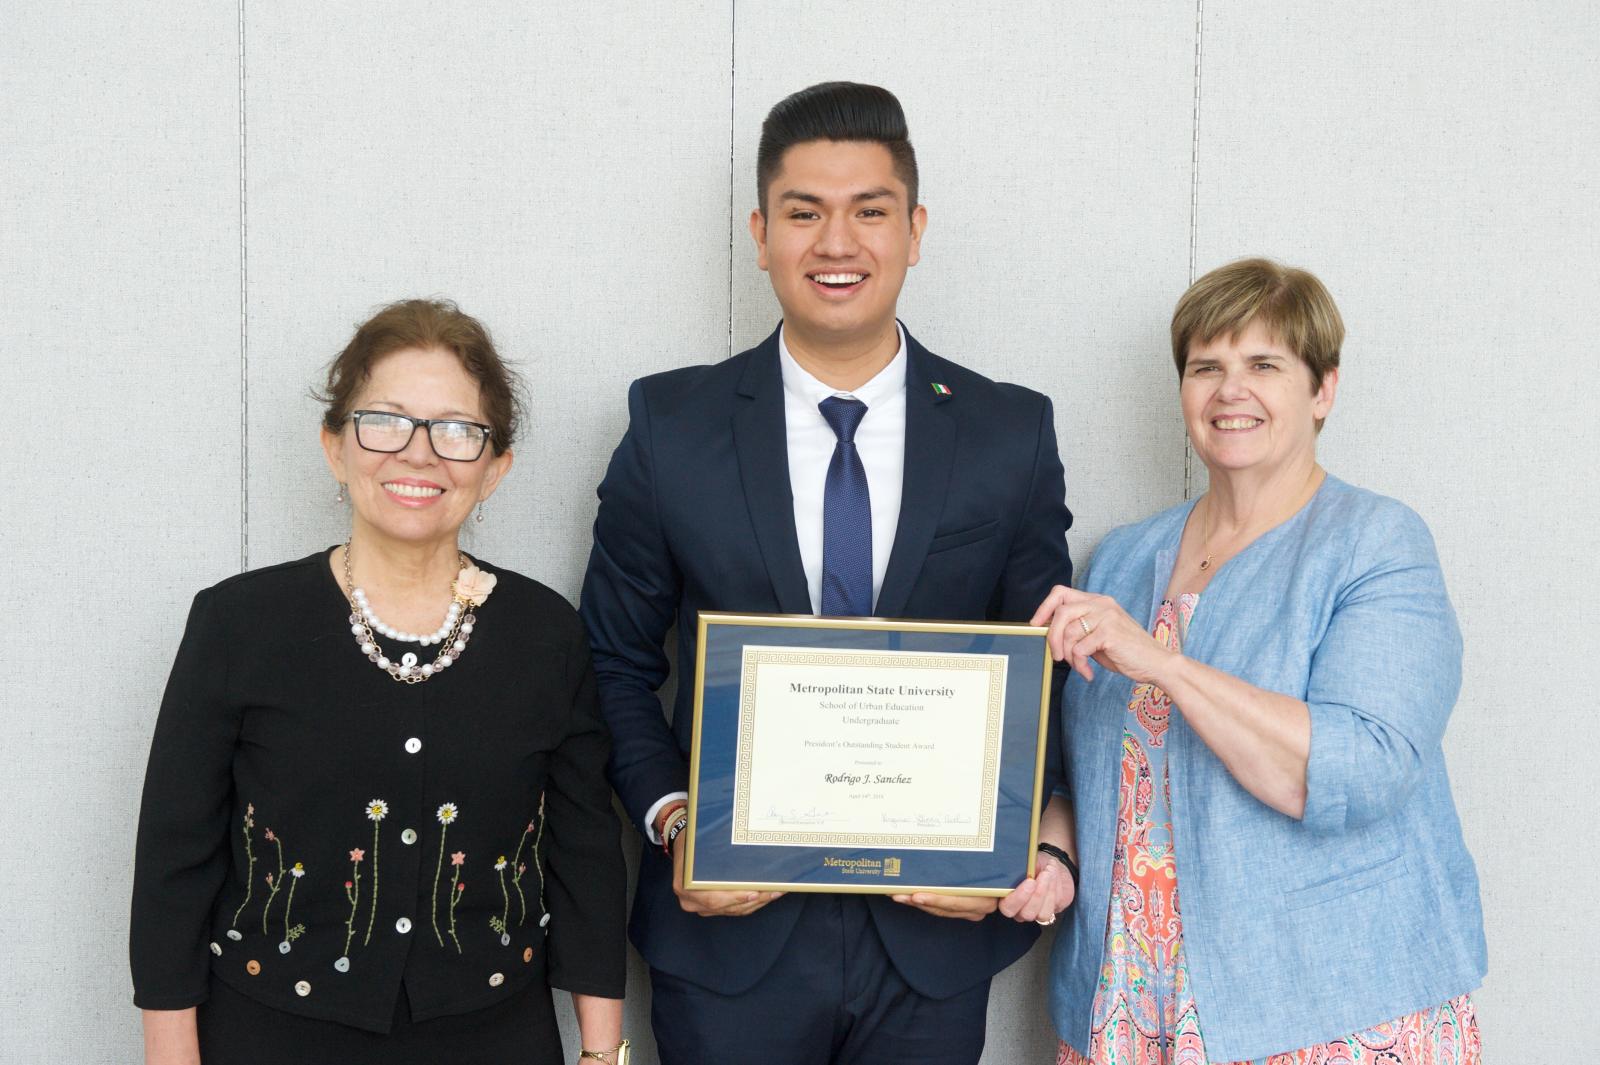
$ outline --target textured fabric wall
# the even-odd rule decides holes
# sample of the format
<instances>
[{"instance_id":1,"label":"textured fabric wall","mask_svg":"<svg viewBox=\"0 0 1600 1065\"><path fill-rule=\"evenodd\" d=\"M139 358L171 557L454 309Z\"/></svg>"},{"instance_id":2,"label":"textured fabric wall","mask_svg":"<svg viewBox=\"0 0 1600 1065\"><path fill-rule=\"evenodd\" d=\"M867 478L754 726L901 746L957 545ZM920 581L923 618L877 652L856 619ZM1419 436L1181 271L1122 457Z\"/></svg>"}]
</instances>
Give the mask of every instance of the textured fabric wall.
<instances>
[{"instance_id":1,"label":"textured fabric wall","mask_svg":"<svg viewBox=\"0 0 1600 1065\"><path fill-rule=\"evenodd\" d=\"M0 29L0 363L10 404L1 449L0 600L18 638L0 680L0 1032L0 1061L98 1064L133 1060L138 1043L124 949L132 831L149 730L189 597L203 584L340 540L345 522L315 444L315 374L372 306L403 295L447 294L487 321L527 373L535 401L514 471L470 545L575 597L587 551L594 487L623 426L626 382L645 372L722 358L766 335L778 312L746 237L759 120L776 98L825 77L878 81L901 94L919 151L931 228L901 307L909 328L934 350L1054 396L1080 562L1104 532L1203 487L1186 457L1164 337L1170 306L1195 272L1258 252L1312 267L1330 283L1350 326L1339 403L1321 445L1332 472L1407 500L1433 525L1468 641L1467 683L1447 741L1463 819L1483 877L1492 971L1478 1000L1493 1057L1574 1062L1592 939L1583 887L1597 865L1550 810L1590 808L1600 743L1579 724L1597 677L1591 594L1577 575L1597 551L1595 358L1579 296L1600 284L1600 210L1594 192L1600 13L1581 3L1346 4L1316 12L1251 0L1125 5L1004 4L976 13L901 2L838 10L791 2L590 3L541 14L502 0L446 10L416 0L338 5L243 0L237 5L8 9ZM995 982L987 1062L1053 1060L1043 1005L1043 946ZM628 1027L652 1062L645 973L634 968Z\"/></svg>"},{"instance_id":2,"label":"textured fabric wall","mask_svg":"<svg viewBox=\"0 0 1600 1065\"><path fill-rule=\"evenodd\" d=\"M1206 3L1196 246L1200 269L1258 250L1315 266L1341 301L1349 333L1341 391L1321 442L1324 463L1343 477L1406 500L1433 529L1466 641L1465 681L1445 744L1466 837L1480 867L1491 970L1480 999L1486 1043L1495 1060L1574 1062L1592 1057L1577 1025L1597 935L1581 885L1597 868L1592 855L1571 846L1554 808L1585 816L1600 797L1592 764L1600 751L1590 720L1600 668L1589 567L1600 546L1594 456L1600 444L1591 294L1600 278L1600 203L1593 192L1600 142L1586 125L1600 102L1600 76L1588 58L1600 42L1600 17L1582 5L1488 4L1392 7L1369 1L1285 20L1279 4Z\"/></svg>"}]
</instances>

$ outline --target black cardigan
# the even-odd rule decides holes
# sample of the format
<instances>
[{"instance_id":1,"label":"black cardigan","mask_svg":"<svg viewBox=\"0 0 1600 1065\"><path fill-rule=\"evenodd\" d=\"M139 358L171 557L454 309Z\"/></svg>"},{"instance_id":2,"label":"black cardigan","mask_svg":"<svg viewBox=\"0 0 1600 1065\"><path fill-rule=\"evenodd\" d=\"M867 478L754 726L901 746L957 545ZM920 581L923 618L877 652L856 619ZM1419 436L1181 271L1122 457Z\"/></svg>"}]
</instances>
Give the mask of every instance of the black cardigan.
<instances>
[{"instance_id":1,"label":"black cardigan","mask_svg":"<svg viewBox=\"0 0 1600 1065\"><path fill-rule=\"evenodd\" d=\"M403 984L416 1020L482 1009L539 980L579 993L620 998L624 982L625 873L605 767L609 744L597 707L587 644L578 616L558 593L503 569L458 663L420 685L398 683L363 656L351 632L348 603L322 554L233 577L197 595L161 707L147 770L138 834L130 938L136 1006L176 1010L204 1002L213 976L255 1000L286 1011L386 1033ZM386 652L396 657L409 647L379 638Z\"/></svg>"}]
</instances>

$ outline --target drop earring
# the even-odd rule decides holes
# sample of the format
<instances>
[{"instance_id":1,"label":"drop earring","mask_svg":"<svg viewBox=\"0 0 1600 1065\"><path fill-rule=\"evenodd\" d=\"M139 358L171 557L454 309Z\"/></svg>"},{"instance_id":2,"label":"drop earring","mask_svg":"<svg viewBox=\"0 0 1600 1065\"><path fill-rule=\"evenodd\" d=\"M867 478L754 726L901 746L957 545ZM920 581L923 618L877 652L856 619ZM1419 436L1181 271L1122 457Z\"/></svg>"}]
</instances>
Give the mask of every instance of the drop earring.
<instances>
[{"instance_id":1,"label":"drop earring","mask_svg":"<svg viewBox=\"0 0 1600 1065\"><path fill-rule=\"evenodd\" d=\"M338 492L336 496L336 502L342 504L346 502L346 484L340 481Z\"/></svg>"},{"instance_id":2,"label":"drop earring","mask_svg":"<svg viewBox=\"0 0 1600 1065\"><path fill-rule=\"evenodd\" d=\"M475 521L480 524L484 521L483 501L480 501L476 514Z\"/></svg>"}]
</instances>

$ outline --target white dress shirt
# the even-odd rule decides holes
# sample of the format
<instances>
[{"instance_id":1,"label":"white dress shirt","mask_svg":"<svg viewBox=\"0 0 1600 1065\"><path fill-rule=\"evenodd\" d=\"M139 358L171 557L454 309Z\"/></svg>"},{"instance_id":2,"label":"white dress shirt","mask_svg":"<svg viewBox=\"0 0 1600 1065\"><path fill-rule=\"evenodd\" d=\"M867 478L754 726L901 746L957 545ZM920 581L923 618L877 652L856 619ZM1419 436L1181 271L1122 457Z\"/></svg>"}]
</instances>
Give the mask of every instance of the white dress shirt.
<instances>
[{"instance_id":1,"label":"white dress shirt","mask_svg":"<svg viewBox=\"0 0 1600 1065\"><path fill-rule=\"evenodd\" d=\"M823 565L823 510L827 471L838 439L817 406L830 395L857 399L869 407L853 436L867 476L872 528L873 603L877 602L897 529L903 484L906 416L906 349L904 332L897 321L898 353L876 376L851 393L828 387L801 367L789 351L780 328L779 353L784 390L788 464L795 527L813 613L820 614ZM655 830L656 817L668 803L687 800L687 792L675 792L663 796L650 807L643 826L648 840L658 845L662 842Z\"/></svg>"},{"instance_id":2,"label":"white dress shirt","mask_svg":"<svg viewBox=\"0 0 1600 1065\"><path fill-rule=\"evenodd\" d=\"M851 393L829 387L804 370L790 353L780 329L779 350L785 401L788 465L796 533L813 612L820 613L823 566L823 510L827 472L838 440L819 410L819 402L831 396L857 399L868 407L853 437L867 477L872 527L872 592L874 605L882 585L897 528L903 486L906 416L906 354L904 333L896 323L899 347L893 359L874 377Z\"/></svg>"}]
</instances>

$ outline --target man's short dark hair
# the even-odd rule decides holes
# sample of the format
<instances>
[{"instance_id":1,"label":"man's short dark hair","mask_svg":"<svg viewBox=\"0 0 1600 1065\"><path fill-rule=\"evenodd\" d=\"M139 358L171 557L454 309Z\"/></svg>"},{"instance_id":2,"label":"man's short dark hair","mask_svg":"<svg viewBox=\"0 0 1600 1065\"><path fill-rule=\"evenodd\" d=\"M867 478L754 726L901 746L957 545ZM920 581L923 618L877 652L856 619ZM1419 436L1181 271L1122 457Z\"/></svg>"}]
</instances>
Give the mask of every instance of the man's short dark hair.
<instances>
[{"instance_id":1,"label":"man's short dark hair","mask_svg":"<svg viewBox=\"0 0 1600 1065\"><path fill-rule=\"evenodd\" d=\"M883 145L890 152L895 174L907 187L909 210L918 204L918 174L914 150L910 141L904 112L897 98L886 89L872 85L842 81L820 83L794 93L773 106L763 124L757 159L758 204L765 215L768 189L782 167L783 154L792 146L813 141L869 142Z\"/></svg>"}]
</instances>

